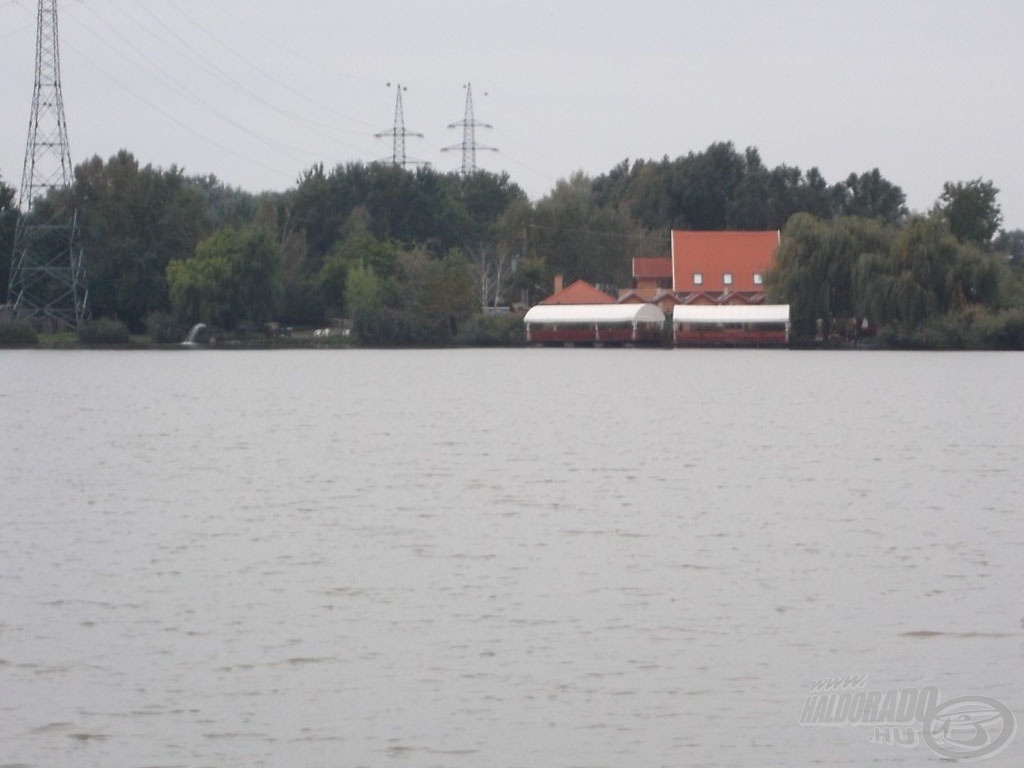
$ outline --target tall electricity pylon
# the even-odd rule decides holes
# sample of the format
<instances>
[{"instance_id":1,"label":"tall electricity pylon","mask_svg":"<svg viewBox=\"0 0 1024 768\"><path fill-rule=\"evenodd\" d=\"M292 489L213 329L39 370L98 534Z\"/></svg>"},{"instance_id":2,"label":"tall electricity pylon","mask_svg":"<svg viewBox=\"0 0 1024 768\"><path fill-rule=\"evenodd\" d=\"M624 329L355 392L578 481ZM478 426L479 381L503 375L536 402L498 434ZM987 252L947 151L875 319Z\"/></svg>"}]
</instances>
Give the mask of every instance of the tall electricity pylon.
<instances>
[{"instance_id":1,"label":"tall electricity pylon","mask_svg":"<svg viewBox=\"0 0 1024 768\"><path fill-rule=\"evenodd\" d=\"M8 290L8 302L15 318L27 321L43 329L64 330L79 328L87 316L88 299L77 211L69 193L73 176L62 96L58 36L57 0L38 0L35 72L32 105L19 200L19 210Z\"/></svg>"},{"instance_id":2,"label":"tall electricity pylon","mask_svg":"<svg viewBox=\"0 0 1024 768\"><path fill-rule=\"evenodd\" d=\"M475 120L474 116L471 83L464 85L466 92L465 114L463 120L448 125L449 129L461 127L463 131L463 138L462 143L442 148L443 152L461 149L462 157L461 174L465 176L472 175L477 171L476 160L476 151L489 151L498 152L497 148L481 145L476 142L475 131L477 127L492 129L493 126Z\"/></svg>"},{"instance_id":3,"label":"tall electricity pylon","mask_svg":"<svg viewBox=\"0 0 1024 768\"><path fill-rule=\"evenodd\" d=\"M396 97L394 119L394 123L391 130L375 133L376 138L393 137L392 165L404 168L408 165L417 165L424 164L419 161L408 160L406 153L406 137L412 137L423 138L423 134L406 130L404 122L404 112L402 98L402 92L408 89L396 82ZM389 88L392 83L388 83Z\"/></svg>"}]
</instances>

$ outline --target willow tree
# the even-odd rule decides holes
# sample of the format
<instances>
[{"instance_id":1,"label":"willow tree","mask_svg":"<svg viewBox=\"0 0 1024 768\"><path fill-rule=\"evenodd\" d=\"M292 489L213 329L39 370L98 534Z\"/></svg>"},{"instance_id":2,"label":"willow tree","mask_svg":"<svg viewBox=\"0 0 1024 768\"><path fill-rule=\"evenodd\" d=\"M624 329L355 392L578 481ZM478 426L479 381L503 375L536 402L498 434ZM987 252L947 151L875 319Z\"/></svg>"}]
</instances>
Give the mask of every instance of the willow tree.
<instances>
[{"instance_id":1,"label":"willow tree","mask_svg":"<svg viewBox=\"0 0 1024 768\"><path fill-rule=\"evenodd\" d=\"M793 216L784 229L775 262L767 277L768 288L772 300L790 304L793 329L796 337L809 338L817 334L819 323L823 336L827 338L837 323L863 316L862 305L854 279L854 269L865 254L887 254L895 231L878 220L845 217L824 221L802 212Z\"/></svg>"},{"instance_id":2,"label":"willow tree","mask_svg":"<svg viewBox=\"0 0 1024 768\"><path fill-rule=\"evenodd\" d=\"M179 318L187 322L207 322L230 328L244 322L261 323L273 318L280 307L281 293L278 253L272 238L266 230L259 228L241 230L231 229L220 230L198 244L194 255L188 259L172 261L166 268L172 306Z\"/></svg>"},{"instance_id":3,"label":"willow tree","mask_svg":"<svg viewBox=\"0 0 1024 768\"><path fill-rule=\"evenodd\" d=\"M999 307L1001 286L1008 269L996 256L971 243L960 242L951 231L947 221L941 216L915 217L896 236L887 256L863 256L855 268L857 290L861 306L879 323L892 325L899 334L908 334L929 317L959 311L971 306Z\"/></svg>"}]
</instances>

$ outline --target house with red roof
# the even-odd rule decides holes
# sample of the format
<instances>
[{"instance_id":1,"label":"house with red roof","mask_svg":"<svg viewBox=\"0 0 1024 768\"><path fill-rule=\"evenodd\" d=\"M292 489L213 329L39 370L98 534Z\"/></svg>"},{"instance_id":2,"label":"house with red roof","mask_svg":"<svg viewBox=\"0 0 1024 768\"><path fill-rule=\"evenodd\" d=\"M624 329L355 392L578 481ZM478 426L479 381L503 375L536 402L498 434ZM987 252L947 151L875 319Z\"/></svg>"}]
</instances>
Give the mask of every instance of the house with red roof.
<instances>
[{"instance_id":1,"label":"house with red roof","mask_svg":"<svg viewBox=\"0 0 1024 768\"><path fill-rule=\"evenodd\" d=\"M682 302L672 310L674 343L681 346L729 345L744 346L785 346L789 339L789 305L765 305L765 277L774 260L781 238L779 230L766 231L672 231L672 287Z\"/></svg>"},{"instance_id":2,"label":"house with red roof","mask_svg":"<svg viewBox=\"0 0 1024 768\"><path fill-rule=\"evenodd\" d=\"M582 279L562 288L560 275L555 277L555 292L529 310L524 317L528 343L569 346L578 344L599 346L612 345L659 344L661 340L666 315L658 306L644 301L620 303L611 296Z\"/></svg>"},{"instance_id":3,"label":"house with red roof","mask_svg":"<svg viewBox=\"0 0 1024 768\"><path fill-rule=\"evenodd\" d=\"M728 304L743 304L763 303L765 275L772 264L780 241L780 231L689 231L673 230L671 240L672 288L684 300L702 295L715 303Z\"/></svg>"},{"instance_id":4,"label":"house with red roof","mask_svg":"<svg viewBox=\"0 0 1024 768\"><path fill-rule=\"evenodd\" d=\"M653 298L658 292L672 288L672 260L668 258L633 258L632 263L632 284L631 289L643 298L648 299Z\"/></svg>"},{"instance_id":5,"label":"house with red roof","mask_svg":"<svg viewBox=\"0 0 1024 768\"><path fill-rule=\"evenodd\" d=\"M765 305L765 279L781 240L780 231L671 231L671 258L633 258L632 263L632 287L620 289L618 300L580 279L564 289L558 276L554 294L526 313L527 339L534 343L656 343L660 337L659 318L672 317L672 341L679 346L786 346L789 340L789 305Z\"/></svg>"},{"instance_id":6,"label":"house with red roof","mask_svg":"<svg viewBox=\"0 0 1024 768\"><path fill-rule=\"evenodd\" d=\"M578 280L563 288L561 275L556 275L555 280L555 290L551 296L538 303L542 305L569 305L592 304L614 304L616 299L584 280Z\"/></svg>"}]
</instances>

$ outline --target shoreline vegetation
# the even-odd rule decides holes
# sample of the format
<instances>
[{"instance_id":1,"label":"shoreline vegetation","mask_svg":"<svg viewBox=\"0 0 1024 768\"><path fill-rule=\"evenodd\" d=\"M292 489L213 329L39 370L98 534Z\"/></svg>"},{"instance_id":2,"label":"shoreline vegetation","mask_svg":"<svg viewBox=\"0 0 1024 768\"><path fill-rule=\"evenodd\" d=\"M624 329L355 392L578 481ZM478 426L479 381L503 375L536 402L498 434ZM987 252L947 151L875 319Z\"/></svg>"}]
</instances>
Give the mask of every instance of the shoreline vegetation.
<instances>
[{"instance_id":1,"label":"shoreline vegetation","mask_svg":"<svg viewBox=\"0 0 1024 768\"><path fill-rule=\"evenodd\" d=\"M76 167L74 185L35 201L29 217L38 225L77 220L84 247L90 320L78 334L41 335L9 320L10 310L0 307L0 346L175 348L198 323L214 328L220 348L430 348L525 345L520 313L550 294L555 275L584 280L611 294L630 286L632 258L667 257L671 230L781 230L781 244L764 281L769 303L790 304L794 348L862 348L852 329L870 327L872 347L902 349L1024 349L1024 230L1004 230L995 183L982 179L945 183L930 211L909 211L903 190L874 169L829 183L817 168L765 165L754 146L739 152L730 141L674 158L625 160L599 177L576 173L560 181L541 200L531 201L508 175L481 171L468 175L378 163L318 164L302 172L291 190L255 194L225 185L217 179L142 164L126 149L107 160L95 156ZM0 288L8 286L19 212L14 190L0 178ZM289 337L264 328L300 328Z\"/></svg>"},{"instance_id":2,"label":"shoreline vegetation","mask_svg":"<svg viewBox=\"0 0 1024 768\"><path fill-rule=\"evenodd\" d=\"M465 334L457 335L446 344L367 344L340 328L323 334L323 329L295 330L287 336L256 332L214 332L202 341L191 345L182 340L159 340L147 334L131 334L123 325L102 321L99 332L87 325L83 332L38 334L29 324L0 320L0 350L27 349L50 350L162 350L166 351L215 350L288 350L413 349L421 350L487 348L524 348L534 346L526 342L521 315L511 315ZM787 348L797 350L905 351L1024 351L1024 309L1004 310L994 313L978 307L967 311L931 319L908 336L900 335L898 329L887 329L875 336L856 339L795 340ZM666 333L664 344L642 345L646 349L673 349L670 333Z\"/></svg>"}]
</instances>

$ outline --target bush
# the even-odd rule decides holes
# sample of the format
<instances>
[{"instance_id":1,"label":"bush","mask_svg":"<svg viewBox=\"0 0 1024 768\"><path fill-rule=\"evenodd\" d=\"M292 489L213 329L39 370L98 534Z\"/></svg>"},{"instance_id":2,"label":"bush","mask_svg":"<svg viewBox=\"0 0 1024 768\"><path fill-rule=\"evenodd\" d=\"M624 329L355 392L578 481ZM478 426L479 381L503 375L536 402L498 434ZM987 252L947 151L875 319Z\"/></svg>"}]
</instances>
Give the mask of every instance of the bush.
<instances>
[{"instance_id":1,"label":"bush","mask_svg":"<svg viewBox=\"0 0 1024 768\"><path fill-rule=\"evenodd\" d=\"M409 311L379 306L366 309L356 314L354 318L354 331L362 344L368 346L435 346L444 345L450 342L449 324L445 319L434 318Z\"/></svg>"},{"instance_id":2,"label":"bush","mask_svg":"<svg viewBox=\"0 0 1024 768\"><path fill-rule=\"evenodd\" d=\"M0 321L0 346L31 346L39 344L38 336L35 330L30 324L19 321L6 321Z\"/></svg>"},{"instance_id":3,"label":"bush","mask_svg":"<svg viewBox=\"0 0 1024 768\"><path fill-rule=\"evenodd\" d=\"M107 318L101 318L86 323L78 333L80 342L84 344L97 345L120 345L127 344L130 338L128 328L119 320Z\"/></svg>"},{"instance_id":4,"label":"bush","mask_svg":"<svg viewBox=\"0 0 1024 768\"><path fill-rule=\"evenodd\" d=\"M997 344L1000 349L1024 350L1024 308L1006 310L1001 315L1002 323L997 335Z\"/></svg>"},{"instance_id":5,"label":"bush","mask_svg":"<svg viewBox=\"0 0 1024 768\"><path fill-rule=\"evenodd\" d=\"M926 349L1005 350L1024 349L1024 309L1015 309L995 311L979 306L972 306L959 310L930 317L920 325L910 335L894 333L889 341L895 346Z\"/></svg>"},{"instance_id":6,"label":"bush","mask_svg":"<svg viewBox=\"0 0 1024 768\"><path fill-rule=\"evenodd\" d=\"M478 314L470 318L464 325L458 337L459 343L467 346L494 347L521 346L525 344L525 328L521 314L494 315Z\"/></svg>"},{"instance_id":7,"label":"bush","mask_svg":"<svg viewBox=\"0 0 1024 768\"><path fill-rule=\"evenodd\" d=\"M163 344L179 343L184 340L187 328L171 313L159 309L148 314L145 321L146 333L153 342Z\"/></svg>"}]
</instances>

